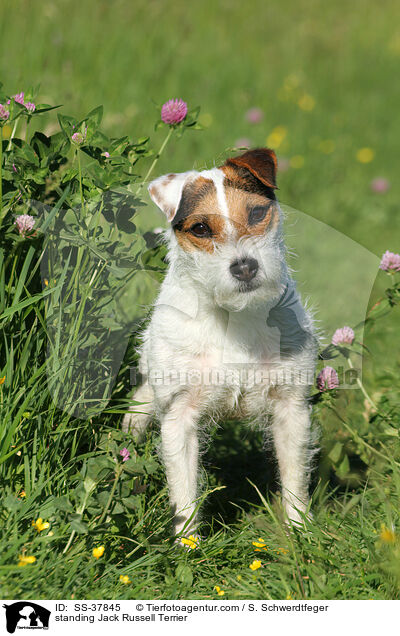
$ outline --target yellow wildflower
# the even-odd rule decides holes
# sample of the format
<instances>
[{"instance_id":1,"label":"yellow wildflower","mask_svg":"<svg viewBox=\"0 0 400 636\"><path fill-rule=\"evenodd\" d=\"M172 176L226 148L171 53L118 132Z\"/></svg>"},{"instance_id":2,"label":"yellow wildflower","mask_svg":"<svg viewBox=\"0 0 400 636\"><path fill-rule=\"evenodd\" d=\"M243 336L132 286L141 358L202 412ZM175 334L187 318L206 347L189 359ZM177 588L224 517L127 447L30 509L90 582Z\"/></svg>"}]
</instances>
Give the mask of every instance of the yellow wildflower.
<instances>
[{"instance_id":1,"label":"yellow wildflower","mask_svg":"<svg viewBox=\"0 0 400 636\"><path fill-rule=\"evenodd\" d=\"M283 126L276 126L271 132L266 139L266 145L275 148L279 148L283 141L287 135L287 128Z\"/></svg>"},{"instance_id":2,"label":"yellow wildflower","mask_svg":"<svg viewBox=\"0 0 400 636\"><path fill-rule=\"evenodd\" d=\"M365 147L360 149L359 149L356 154L357 160L362 163L367 163L371 162L374 158L375 154L373 150L371 148Z\"/></svg>"},{"instance_id":3,"label":"yellow wildflower","mask_svg":"<svg viewBox=\"0 0 400 636\"><path fill-rule=\"evenodd\" d=\"M279 548L274 551L278 554L282 553L280 554L287 554L288 552L288 550L283 548Z\"/></svg>"},{"instance_id":4,"label":"yellow wildflower","mask_svg":"<svg viewBox=\"0 0 400 636\"><path fill-rule=\"evenodd\" d=\"M31 556L19 555L19 561L18 566L21 567L34 563L36 561L36 557L35 556Z\"/></svg>"},{"instance_id":5,"label":"yellow wildflower","mask_svg":"<svg viewBox=\"0 0 400 636\"><path fill-rule=\"evenodd\" d=\"M318 148L322 153L327 154L331 154L335 149L335 143L334 141L330 139L325 139L327 140L321 140L318 145Z\"/></svg>"},{"instance_id":6,"label":"yellow wildflower","mask_svg":"<svg viewBox=\"0 0 400 636\"><path fill-rule=\"evenodd\" d=\"M0 378L0 385L1 385L5 382L6 376L4 376Z\"/></svg>"},{"instance_id":7,"label":"yellow wildflower","mask_svg":"<svg viewBox=\"0 0 400 636\"><path fill-rule=\"evenodd\" d=\"M223 596L225 594L224 590L222 590L219 586L215 585L217 586L214 586L214 590L216 591L219 596Z\"/></svg>"},{"instance_id":8,"label":"yellow wildflower","mask_svg":"<svg viewBox=\"0 0 400 636\"><path fill-rule=\"evenodd\" d=\"M236 575L238 576L236 577L239 582L242 578L243 577L239 574L240 575Z\"/></svg>"},{"instance_id":9,"label":"yellow wildflower","mask_svg":"<svg viewBox=\"0 0 400 636\"><path fill-rule=\"evenodd\" d=\"M199 539L194 535L190 535L189 538L185 538L185 537L181 539L181 543L184 545L186 545L191 549L195 549L198 547L198 543Z\"/></svg>"},{"instance_id":10,"label":"yellow wildflower","mask_svg":"<svg viewBox=\"0 0 400 636\"><path fill-rule=\"evenodd\" d=\"M293 598L289 593L286 597L286 600L293 600Z\"/></svg>"},{"instance_id":11,"label":"yellow wildflower","mask_svg":"<svg viewBox=\"0 0 400 636\"><path fill-rule=\"evenodd\" d=\"M38 518L35 522L35 520L32 521L32 526L35 527L38 532L40 532L50 527L50 526L49 522L43 522L43 520L42 518Z\"/></svg>"},{"instance_id":12,"label":"yellow wildflower","mask_svg":"<svg viewBox=\"0 0 400 636\"><path fill-rule=\"evenodd\" d=\"M44 282L45 286L48 286L49 284L49 282L47 278L44 278Z\"/></svg>"},{"instance_id":13,"label":"yellow wildflower","mask_svg":"<svg viewBox=\"0 0 400 636\"><path fill-rule=\"evenodd\" d=\"M380 539L385 543L394 543L396 540L396 535L394 531L389 529L383 524L382 523L380 535Z\"/></svg>"},{"instance_id":14,"label":"yellow wildflower","mask_svg":"<svg viewBox=\"0 0 400 636\"><path fill-rule=\"evenodd\" d=\"M255 551L267 551L268 549L267 545L266 544L262 538L258 538L258 540L257 541L253 541L252 544L255 548Z\"/></svg>"},{"instance_id":15,"label":"yellow wildflower","mask_svg":"<svg viewBox=\"0 0 400 636\"><path fill-rule=\"evenodd\" d=\"M290 157L289 163L292 168L298 169L304 166L304 157L301 155L296 155L291 158Z\"/></svg>"},{"instance_id":16,"label":"yellow wildflower","mask_svg":"<svg viewBox=\"0 0 400 636\"><path fill-rule=\"evenodd\" d=\"M315 100L311 95L307 94L303 94L299 99L298 101L298 105L302 110L307 111L311 111L314 109L315 105Z\"/></svg>"},{"instance_id":17,"label":"yellow wildflower","mask_svg":"<svg viewBox=\"0 0 400 636\"><path fill-rule=\"evenodd\" d=\"M101 546L94 548L92 552L93 557L94 557L97 559L101 557L104 554L105 548L104 546Z\"/></svg>"},{"instance_id":18,"label":"yellow wildflower","mask_svg":"<svg viewBox=\"0 0 400 636\"><path fill-rule=\"evenodd\" d=\"M261 561L257 560L254 560L249 566L250 569L254 571L260 568L261 566Z\"/></svg>"},{"instance_id":19,"label":"yellow wildflower","mask_svg":"<svg viewBox=\"0 0 400 636\"><path fill-rule=\"evenodd\" d=\"M119 580L120 582L124 584L128 584L131 583L131 580L130 580L128 575L120 575Z\"/></svg>"},{"instance_id":20,"label":"yellow wildflower","mask_svg":"<svg viewBox=\"0 0 400 636\"><path fill-rule=\"evenodd\" d=\"M26 498L26 493L23 489L19 494L19 497L22 498Z\"/></svg>"}]
</instances>

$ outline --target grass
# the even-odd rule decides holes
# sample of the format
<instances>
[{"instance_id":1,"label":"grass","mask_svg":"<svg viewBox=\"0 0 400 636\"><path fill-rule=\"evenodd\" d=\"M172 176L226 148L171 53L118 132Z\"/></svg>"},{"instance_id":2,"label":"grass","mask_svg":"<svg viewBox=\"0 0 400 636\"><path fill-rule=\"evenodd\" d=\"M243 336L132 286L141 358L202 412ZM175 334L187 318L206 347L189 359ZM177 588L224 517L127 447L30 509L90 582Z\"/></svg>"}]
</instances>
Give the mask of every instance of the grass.
<instances>
[{"instance_id":1,"label":"grass","mask_svg":"<svg viewBox=\"0 0 400 636\"><path fill-rule=\"evenodd\" d=\"M72 598L221 598L213 588L218 584L227 599L243 598L398 599L400 588L399 498L400 474L398 373L400 362L397 308L367 329L363 341L372 353L364 363L366 388L378 403L381 416L369 411L359 391L341 392L333 413L329 400L316 407L315 423L320 429L320 448L312 484L314 517L304 533L285 534L276 492L274 458L262 452L261 434L226 422L213 433L213 443L204 458L206 467L203 541L197 550L181 551L171 542L169 512L163 472L157 456L157 430L138 448L119 431L126 389L127 356L115 387L119 405L90 420L77 420L58 410L49 397L45 369L39 354L47 342L41 306L35 305L35 311L20 310L13 334L3 338L1 367L7 380L0 387L2 421L1 476L4 492L1 500L0 581L2 598ZM279 175L280 201L325 223L379 257L387 249L399 251L397 144L400 130L396 77L400 52L400 40L396 25L399 9L393 0L345 3L297 2L266 3L256 0L249 6L234 0L217 5L209 0L189 7L183 2L79 2L39 3L4 1L0 9L0 34L3 50L0 78L12 93L40 82L42 102L63 103L76 117L103 102L109 134L139 137L154 124L156 104L180 95L192 106L201 105L204 132L185 135L179 143L173 141L157 166L157 174L213 165L226 156L239 138L248 136L254 145L263 145L278 125L287 131L277 150L283 166L286 159L293 165ZM324 244L307 258L306 280L315 280L326 321L336 311L334 323L340 319L338 298L346 259L354 259L353 249L342 240L335 279L335 233L327 250ZM129 508L106 507L116 474L103 462L125 444L143 465L116 485L119 500L127 500L127 489L135 494ZM387 282L355 264L349 297L356 311L382 294ZM392 187L384 194L371 193L370 181L379 175L388 179ZM12 299L25 288L2 279L0 289ZM258 125L247 122L244 113L255 105L265 114ZM372 148L374 159L365 165L356 159L359 148ZM36 562L19 568L18 557L23 554L36 556ZM39 533L31 524L41 516L51 527ZM316 102L310 111L298 106L305 94ZM257 553L252 543L261 537L268 548ZM105 554L96 561L91 550L104 544ZM155 132L151 141L156 149L162 144L162 134ZM253 573L248 564L259 558L263 565ZM56 128L56 117L48 114L48 131ZM129 575L131 584L120 584L119 575ZM31 274L26 264L21 281ZM311 276L315 265L320 279Z\"/></svg>"}]
</instances>

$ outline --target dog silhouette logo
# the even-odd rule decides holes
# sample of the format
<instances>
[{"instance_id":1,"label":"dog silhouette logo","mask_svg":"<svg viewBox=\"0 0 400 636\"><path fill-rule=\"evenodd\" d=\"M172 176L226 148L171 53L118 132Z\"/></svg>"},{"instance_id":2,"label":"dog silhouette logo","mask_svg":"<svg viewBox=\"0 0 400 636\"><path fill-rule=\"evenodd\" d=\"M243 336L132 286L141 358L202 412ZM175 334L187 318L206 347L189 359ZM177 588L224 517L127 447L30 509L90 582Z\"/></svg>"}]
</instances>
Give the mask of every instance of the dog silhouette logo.
<instances>
[{"instance_id":1,"label":"dog silhouette logo","mask_svg":"<svg viewBox=\"0 0 400 636\"><path fill-rule=\"evenodd\" d=\"M47 609L30 601L20 601L9 605L5 604L3 606L6 611L6 627L8 633L13 634L16 629L48 629L49 621L51 612Z\"/></svg>"}]
</instances>

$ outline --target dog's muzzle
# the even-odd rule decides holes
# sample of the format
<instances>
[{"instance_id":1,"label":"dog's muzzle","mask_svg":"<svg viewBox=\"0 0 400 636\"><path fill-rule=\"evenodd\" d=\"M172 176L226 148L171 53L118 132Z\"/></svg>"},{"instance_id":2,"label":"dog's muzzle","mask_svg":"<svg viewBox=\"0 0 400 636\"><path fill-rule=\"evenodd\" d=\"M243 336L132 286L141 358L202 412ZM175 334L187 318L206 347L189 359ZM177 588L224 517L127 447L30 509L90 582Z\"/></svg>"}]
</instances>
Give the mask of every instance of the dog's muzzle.
<instances>
[{"instance_id":1,"label":"dog's muzzle","mask_svg":"<svg viewBox=\"0 0 400 636\"><path fill-rule=\"evenodd\" d=\"M258 261L253 258L250 257L242 259L236 261L230 265L230 271L233 277L240 281L248 283L255 277L257 273L259 268Z\"/></svg>"}]
</instances>

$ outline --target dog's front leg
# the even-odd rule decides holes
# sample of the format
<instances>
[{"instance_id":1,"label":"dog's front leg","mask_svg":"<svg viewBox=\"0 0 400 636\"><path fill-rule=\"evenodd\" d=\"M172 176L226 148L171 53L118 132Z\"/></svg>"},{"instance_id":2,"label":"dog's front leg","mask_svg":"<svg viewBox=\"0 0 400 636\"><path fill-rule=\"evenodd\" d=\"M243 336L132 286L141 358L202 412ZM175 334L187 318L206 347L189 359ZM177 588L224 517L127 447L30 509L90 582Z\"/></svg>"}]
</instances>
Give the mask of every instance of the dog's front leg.
<instances>
[{"instance_id":1,"label":"dog's front leg","mask_svg":"<svg viewBox=\"0 0 400 636\"><path fill-rule=\"evenodd\" d=\"M308 489L309 479L310 437L310 420L309 409L305 397L295 389L277 389L278 398L273 400L273 415L272 430L275 449L279 467L283 503L288 518L295 523L302 523L302 518L298 511L305 513L309 498Z\"/></svg>"},{"instance_id":2,"label":"dog's front leg","mask_svg":"<svg viewBox=\"0 0 400 636\"><path fill-rule=\"evenodd\" d=\"M198 448L197 425L199 417L199 411L192 405L188 393L175 398L167 412L161 420L161 440L162 456L165 466L171 505L174 517L173 522L175 535L182 532L186 535L192 534L196 528L196 515L195 510L196 506L198 462Z\"/></svg>"}]
</instances>

